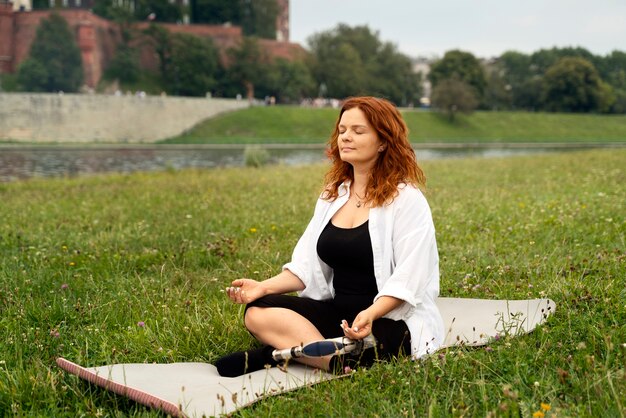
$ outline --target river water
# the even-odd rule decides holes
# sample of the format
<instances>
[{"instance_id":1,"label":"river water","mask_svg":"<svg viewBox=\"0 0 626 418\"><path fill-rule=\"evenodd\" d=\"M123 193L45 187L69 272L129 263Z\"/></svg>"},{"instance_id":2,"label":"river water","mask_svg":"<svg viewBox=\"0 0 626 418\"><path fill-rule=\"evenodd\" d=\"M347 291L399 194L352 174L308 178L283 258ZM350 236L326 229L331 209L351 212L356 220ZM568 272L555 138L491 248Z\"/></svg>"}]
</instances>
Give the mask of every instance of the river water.
<instances>
[{"instance_id":1,"label":"river water","mask_svg":"<svg viewBox=\"0 0 626 418\"><path fill-rule=\"evenodd\" d=\"M245 165L243 146L152 145L98 146L73 147L69 146L25 146L8 144L0 146L0 182L8 182L36 177L70 177L97 173L114 172L126 173L138 171L155 171L171 169L196 168L213 168ZM443 146L415 149L419 161L446 158L477 157L485 158L562 151L564 147L537 146L471 147ZM320 163L326 161L323 148L319 146L302 147L294 146L267 145L271 163L292 166L305 164Z\"/></svg>"}]
</instances>

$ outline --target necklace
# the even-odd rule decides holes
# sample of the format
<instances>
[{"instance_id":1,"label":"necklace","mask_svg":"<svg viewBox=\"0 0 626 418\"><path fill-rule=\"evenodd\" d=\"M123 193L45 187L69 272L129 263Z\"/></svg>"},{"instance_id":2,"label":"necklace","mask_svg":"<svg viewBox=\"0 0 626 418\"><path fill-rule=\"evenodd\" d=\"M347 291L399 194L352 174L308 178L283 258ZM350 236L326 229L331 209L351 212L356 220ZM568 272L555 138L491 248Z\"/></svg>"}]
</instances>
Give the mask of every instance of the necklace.
<instances>
[{"instance_id":1,"label":"necklace","mask_svg":"<svg viewBox=\"0 0 626 418\"><path fill-rule=\"evenodd\" d=\"M356 207L359 208L363 205L362 200L364 200L364 198L360 197L355 191L354 194L357 198Z\"/></svg>"}]
</instances>

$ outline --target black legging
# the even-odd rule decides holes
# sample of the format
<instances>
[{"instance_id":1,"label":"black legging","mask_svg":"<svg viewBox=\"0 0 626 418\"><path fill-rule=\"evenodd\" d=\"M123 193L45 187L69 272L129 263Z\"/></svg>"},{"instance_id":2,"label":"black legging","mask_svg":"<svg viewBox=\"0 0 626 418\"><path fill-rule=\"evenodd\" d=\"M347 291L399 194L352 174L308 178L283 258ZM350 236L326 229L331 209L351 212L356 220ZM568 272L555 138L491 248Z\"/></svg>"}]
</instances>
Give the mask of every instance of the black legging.
<instances>
[{"instance_id":1,"label":"black legging","mask_svg":"<svg viewBox=\"0 0 626 418\"><path fill-rule=\"evenodd\" d=\"M325 338L333 338L345 335L340 326L341 321L345 319L351 324L358 312L348 312L335 304L333 300L321 301L289 295L267 295L247 305L246 312L249 307L276 308L283 308L291 310L299 314L309 320ZM373 322L372 333L377 338L377 345L376 350L372 349L365 350L358 360L360 366L369 366L374 363L376 359L390 359L399 355L411 353L411 342L410 333L404 321L396 321L385 318L381 318ZM289 347L276 347L280 349Z\"/></svg>"}]
</instances>

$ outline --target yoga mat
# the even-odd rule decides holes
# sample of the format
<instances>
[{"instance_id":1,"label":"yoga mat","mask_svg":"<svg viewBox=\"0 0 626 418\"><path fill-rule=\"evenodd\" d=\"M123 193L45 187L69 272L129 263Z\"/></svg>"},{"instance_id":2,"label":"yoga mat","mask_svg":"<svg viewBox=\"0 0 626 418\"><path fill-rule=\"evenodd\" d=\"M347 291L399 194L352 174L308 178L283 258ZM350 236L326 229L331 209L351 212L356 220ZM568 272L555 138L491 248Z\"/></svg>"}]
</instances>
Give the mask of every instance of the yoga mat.
<instances>
[{"instance_id":1,"label":"yoga mat","mask_svg":"<svg viewBox=\"0 0 626 418\"><path fill-rule=\"evenodd\" d=\"M217 416L230 413L266 397L341 377L291 362L284 370L276 367L258 371L234 378L220 377L214 365L203 363L139 364L118 364L95 367L84 367L59 357L56 364L64 370L96 385L150 407L158 409L172 416L188 417ZM556 306L551 299L515 300L492 300L461 298L439 298L437 302L446 328L446 338L441 348L456 346L477 346L484 345L497 336L511 335L516 336L528 333L554 313Z\"/></svg>"}]
</instances>

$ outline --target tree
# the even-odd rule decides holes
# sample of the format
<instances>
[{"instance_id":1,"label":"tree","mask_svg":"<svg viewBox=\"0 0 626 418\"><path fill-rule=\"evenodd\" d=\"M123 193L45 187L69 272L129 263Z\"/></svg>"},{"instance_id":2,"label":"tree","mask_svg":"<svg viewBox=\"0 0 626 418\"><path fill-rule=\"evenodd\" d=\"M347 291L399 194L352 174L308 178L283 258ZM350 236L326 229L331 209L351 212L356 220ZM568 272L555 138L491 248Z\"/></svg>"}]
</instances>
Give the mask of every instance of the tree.
<instances>
[{"instance_id":1,"label":"tree","mask_svg":"<svg viewBox=\"0 0 626 418\"><path fill-rule=\"evenodd\" d=\"M136 0L134 3L134 13L135 19L139 21L152 20L162 22L176 23L181 21L183 13L181 7L176 4L176 3L169 0Z\"/></svg>"},{"instance_id":2,"label":"tree","mask_svg":"<svg viewBox=\"0 0 626 418\"><path fill-rule=\"evenodd\" d=\"M406 56L398 52L394 44L381 42L377 32L373 32L366 26L351 27L341 24L332 30L316 34L308 40L312 54L310 65L317 84L326 86L327 96L339 98L361 94L368 94L386 97L397 104L408 104L415 101L420 94L419 76L413 72L411 60Z\"/></svg>"},{"instance_id":3,"label":"tree","mask_svg":"<svg viewBox=\"0 0 626 418\"><path fill-rule=\"evenodd\" d=\"M135 49L124 43L118 44L118 46L114 55L105 72L105 77L110 80L116 79L124 83L134 83L139 79L140 71L137 53Z\"/></svg>"},{"instance_id":4,"label":"tree","mask_svg":"<svg viewBox=\"0 0 626 418\"><path fill-rule=\"evenodd\" d=\"M482 98L486 84L486 80L483 68L478 60L471 53L458 50L452 50L445 53L443 58L435 62L432 66L429 74L429 78L434 88L441 82L455 78L471 86L475 89L478 100Z\"/></svg>"},{"instance_id":5,"label":"tree","mask_svg":"<svg viewBox=\"0 0 626 418\"><path fill-rule=\"evenodd\" d=\"M191 18L193 23L201 23L218 24L229 23L242 27L243 33L247 36L251 36L268 39L276 39L276 21L279 10L276 0L193 0L191 3Z\"/></svg>"},{"instance_id":6,"label":"tree","mask_svg":"<svg viewBox=\"0 0 626 418\"><path fill-rule=\"evenodd\" d=\"M133 40L137 35L137 29L133 28L133 24L134 18L131 7L131 0L120 1L104 0L94 3L94 13L114 21L118 26L121 38L121 42L116 47L115 54L106 69L104 74L105 78L112 80L116 79L123 83L134 83L139 79L141 72L139 65L139 51L131 45Z\"/></svg>"},{"instance_id":7,"label":"tree","mask_svg":"<svg viewBox=\"0 0 626 418\"><path fill-rule=\"evenodd\" d=\"M529 55L514 51L505 51L499 58L495 64L496 70L501 77L509 97L511 107L515 109L520 109L533 110L539 107L541 99L541 76L538 76L531 68L531 58Z\"/></svg>"},{"instance_id":8,"label":"tree","mask_svg":"<svg viewBox=\"0 0 626 418\"><path fill-rule=\"evenodd\" d=\"M512 101L511 85L507 83L501 73L497 68L490 68L487 72L487 84L485 89L483 101L487 108L493 110L510 109Z\"/></svg>"},{"instance_id":9,"label":"tree","mask_svg":"<svg viewBox=\"0 0 626 418\"><path fill-rule=\"evenodd\" d=\"M252 37L244 37L240 45L236 48L232 48L228 50L229 64L227 70L227 76L231 82L245 89L246 97L250 100L254 99L255 85L262 81L269 60L265 53L260 47L257 39Z\"/></svg>"},{"instance_id":10,"label":"tree","mask_svg":"<svg viewBox=\"0 0 626 418\"><path fill-rule=\"evenodd\" d=\"M299 102L302 98L314 96L316 89L316 85L310 73L309 69L304 62L298 61L291 62L282 58L278 58L269 68L268 75L267 94L275 96L279 103Z\"/></svg>"},{"instance_id":11,"label":"tree","mask_svg":"<svg viewBox=\"0 0 626 418\"><path fill-rule=\"evenodd\" d=\"M451 122L454 122L456 112L469 113L476 109L478 102L477 96L474 88L464 81L459 79L456 75L451 78L438 81L438 83L433 89L431 97L431 101L434 107L439 111L446 114Z\"/></svg>"},{"instance_id":12,"label":"tree","mask_svg":"<svg viewBox=\"0 0 626 418\"><path fill-rule=\"evenodd\" d=\"M319 86L325 85L325 91L320 92L330 97L340 98L365 93L365 87L367 74L365 66L359 53L354 46L343 40L340 35L329 32L324 32L313 36L309 41L312 53L311 66L314 77Z\"/></svg>"},{"instance_id":13,"label":"tree","mask_svg":"<svg viewBox=\"0 0 626 418\"><path fill-rule=\"evenodd\" d=\"M240 3L238 0L196 0L191 2L191 19L193 23L222 24L229 22L236 25L241 20Z\"/></svg>"},{"instance_id":14,"label":"tree","mask_svg":"<svg viewBox=\"0 0 626 418\"><path fill-rule=\"evenodd\" d=\"M96 14L104 18L112 20L117 20L123 16L125 20L140 21L152 20L151 21L175 23L181 22L185 6L180 6L177 2L166 0L96 0L93 5L92 11Z\"/></svg>"},{"instance_id":15,"label":"tree","mask_svg":"<svg viewBox=\"0 0 626 418\"><path fill-rule=\"evenodd\" d=\"M600 61L602 62L597 68L602 79L606 81L617 90L626 90L626 52L618 51L616 50Z\"/></svg>"},{"instance_id":16,"label":"tree","mask_svg":"<svg viewBox=\"0 0 626 418\"><path fill-rule=\"evenodd\" d=\"M106 19L113 20L117 22L130 22L136 20L134 13L136 1L134 0L99 0L94 2L92 9L93 13Z\"/></svg>"},{"instance_id":17,"label":"tree","mask_svg":"<svg viewBox=\"0 0 626 418\"><path fill-rule=\"evenodd\" d=\"M619 113L621 114L626 113L626 90L613 90L615 99L612 106L610 110L613 113Z\"/></svg>"},{"instance_id":18,"label":"tree","mask_svg":"<svg viewBox=\"0 0 626 418\"><path fill-rule=\"evenodd\" d=\"M241 19L240 23L243 29L244 34L248 36L254 36L267 39L276 39L276 21L278 14L278 6L276 0L240 0L241 10Z\"/></svg>"},{"instance_id":19,"label":"tree","mask_svg":"<svg viewBox=\"0 0 626 418\"><path fill-rule=\"evenodd\" d=\"M626 52L618 51L614 51L603 59L598 69L603 80L605 80L612 88L615 99L610 111L614 113L626 113Z\"/></svg>"},{"instance_id":20,"label":"tree","mask_svg":"<svg viewBox=\"0 0 626 418\"><path fill-rule=\"evenodd\" d=\"M553 65L562 58L567 57L577 57L582 58L592 63L596 62L596 57L587 50L579 47L575 48L555 48L557 47L549 49L542 49L531 54L530 59L531 68L535 74L543 75Z\"/></svg>"},{"instance_id":21,"label":"tree","mask_svg":"<svg viewBox=\"0 0 626 418\"><path fill-rule=\"evenodd\" d=\"M177 95L190 96L203 96L214 88L217 83L215 76L218 72L219 62L218 52L210 39L202 38L193 35L185 34L174 34L172 37L172 47L171 64L166 75L165 79L170 91Z\"/></svg>"},{"instance_id":22,"label":"tree","mask_svg":"<svg viewBox=\"0 0 626 418\"><path fill-rule=\"evenodd\" d=\"M22 62L19 68L17 76L17 84L22 87L23 90L34 92L47 92L47 84L48 74L44 65L40 61L30 58L28 58Z\"/></svg>"},{"instance_id":23,"label":"tree","mask_svg":"<svg viewBox=\"0 0 626 418\"><path fill-rule=\"evenodd\" d=\"M585 59L576 57L566 57L560 59L546 71L543 81L543 99L545 107L549 111L572 112L585 112L601 110L608 105L606 101L610 99L603 90L602 82L597 71L591 62Z\"/></svg>"},{"instance_id":24,"label":"tree","mask_svg":"<svg viewBox=\"0 0 626 418\"><path fill-rule=\"evenodd\" d=\"M152 24L144 32L159 59L160 74L168 92L175 95L194 96L203 96L217 86L217 78L221 71L218 51L210 39L202 38L188 34L172 34L166 29L160 25Z\"/></svg>"},{"instance_id":25,"label":"tree","mask_svg":"<svg viewBox=\"0 0 626 418\"><path fill-rule=\"evenodd\" d=\"M37 30L35 39L32 43L28 60L18 69L18 77L22 89L28 91L33 90L51 92L57 91L74 92L78 91L83 81L83 71L81 54L73 34L65 19L53 12L47 19L43 19ZM35 80L34 75L41 78Z\"/></svg>"},{"instance_id":26,"label":"tree","mask_svg":"<svg viewBox=\"0 0 626 418\"><path fill-rule=\"evenodd\" d=\"M531 65L531 60L529 55L514 51L507 51L498 58L496 65L506 83L512 86L513 88L521 85L533 75L530 69Z\"/></svg>"},{"instance_id":27,"label":"tree","mask_svg":"<svg viewBox=\"0 0 626 418\"><path fill-rule=\"evenodd\" d=\"M372 95L385 97L398 105L407 106L418 103L422 93L421 82L421 75L414 72L411 60L406 56L397 52L396 47L389 43L383 43L368 66L367 91Z\"/></svg>"},{"instance_id":28,"label":"tree","mask_svg":"<svg viewBox=\"0 0 626 418\"><path fill-rule=\"evenodd\" d=\"M154 23L144 30L144 33L147 37L147 43L151 45L158 57L160 73L162 78L166 80L171 63L171 58L173 46L172 45L171 35L168 30L161 26Z\"/></svg>"}]
</instances>

